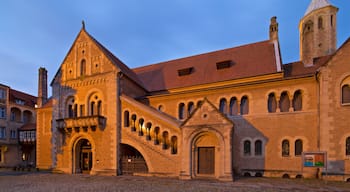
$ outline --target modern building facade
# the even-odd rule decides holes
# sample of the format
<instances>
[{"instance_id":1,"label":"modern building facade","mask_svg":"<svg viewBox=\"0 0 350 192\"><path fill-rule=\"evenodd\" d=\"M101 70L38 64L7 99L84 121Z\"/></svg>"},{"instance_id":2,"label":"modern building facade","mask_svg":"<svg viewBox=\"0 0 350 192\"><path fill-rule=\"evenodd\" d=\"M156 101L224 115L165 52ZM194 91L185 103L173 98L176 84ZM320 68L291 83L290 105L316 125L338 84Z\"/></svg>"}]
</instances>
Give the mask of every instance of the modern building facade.
<instances>
[{"instance_id":1,"label":"modern building facade","mask_svg":"<svg viewBox=\"0 0 350 192\"><path fill-rule=\"evenodd\" d=\"M10 168L15 167L26 167L28 166L35 167L36 156L35 152L36 136L36 123L35 106L37 98L31 95L12 89L5 85L0 84L0 167Z\"/></svg>"},{"instance_id":2,"label":"modern building facade","mask_svg":"<svg viewBox=\"0 0 350 192\"><path fill-rule=\"evenodd\" d=\"M278 24L275 16L271 19L269 40L264 41L131 69L115 56L87 32L84 24L51 83L52 97L47 99L47 72L42 67L39 71L39 88L37 118L37 167L71 174L80 173L117 175L128 174L174 176L184 179L201 178L201 177L232 181L235 175L283 177L313 177L327 172L327 178L344 179L350 178L350 119L346 117L350 112L350 43L348 39L338 50L336 44L336 17L338 9L325 0L313 0L300 22L300 61L286 64L282 63L278 37ZM325 168L303 167L303 152L326 152L327 162Z\"/></svg>"}]
</instances>

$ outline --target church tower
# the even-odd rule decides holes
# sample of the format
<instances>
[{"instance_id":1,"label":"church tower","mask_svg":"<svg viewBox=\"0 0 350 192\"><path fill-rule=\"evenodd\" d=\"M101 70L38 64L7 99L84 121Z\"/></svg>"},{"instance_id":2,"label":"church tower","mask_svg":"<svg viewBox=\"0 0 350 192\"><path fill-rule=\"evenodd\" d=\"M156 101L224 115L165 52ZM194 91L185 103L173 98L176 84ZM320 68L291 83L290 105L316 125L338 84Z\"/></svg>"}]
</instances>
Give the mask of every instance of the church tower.
<instances>
[{"instance_id":1,"label":"church tower","mask_svg":"<svg viewBox=\"0 0 350 192\"><path fill-rule=\"evenodd\" d=\"M304 17L300 21L299 25L300 39L300 59L304 64L305 66L309 66L313 65L313 59L322 56L328 55L334 53L336 49L336 44L337 40L336 35L336 16L338 9L334 6L330 4L328 0L312 0L308 8L305 13Z\"/></svg>"}]
</instances>

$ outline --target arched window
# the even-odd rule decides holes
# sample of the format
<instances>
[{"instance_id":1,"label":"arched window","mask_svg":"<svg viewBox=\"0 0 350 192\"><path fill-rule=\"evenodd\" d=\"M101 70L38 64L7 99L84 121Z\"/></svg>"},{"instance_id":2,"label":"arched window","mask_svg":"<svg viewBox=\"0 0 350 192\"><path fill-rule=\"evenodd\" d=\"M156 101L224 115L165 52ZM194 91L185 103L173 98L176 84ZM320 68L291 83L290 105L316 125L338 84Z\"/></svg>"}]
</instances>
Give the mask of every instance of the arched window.
<instances>
[{"instance_id":1,"label":"arched window","mask_svg":"<svg viewBox=\"0 0 350 192\"><path fill-rule=\"evenodd\" d=\"M102 109L102 103L101 96L98 94L96 93L92 95L89 98L89 115L93 116L100 115L101 115L103 110Z\"/></svg>"},{"instance_id":2,"label":"arched window","mask_svg":"<svg viewBox=\"0 0 350 192\"><path fill-rule=\"evenodd\" d=\"M345 152L347 156L350 156L350 137L347 137L346 140L346 144L345 148L346 146L346 151Z\"/></svg>"},{"instance_id":3,"label":"arched window","mask_svg":"<svg viewBox=\"0 0 350 192\"><path fill-rule=\"evenodd\" d=\"M137 117L134 113L131 117L132 122L131 131L135 132L136 130L136 121Z\"/></svg>"},{"instance_id":4,"label":"arched window","mask_svg":"<svg viewBox=\"0 0 350 192\"><path fill-rule=\"evenodd\" d=\"M299 90L295 92L293 98L293 107L294 111L301 111L302 109L302 95L300 90Z\"/></svg>"},{"instance_id":5,"label":"arched window","mask_svg":"<svg viewBox=\"0 0 350 192\"><path fill-rule=\"evenodd\" d=\"M172 136L171 139L171 154L177 154L177 137L176 136Z\"/></svg>"},{"instance_id":6,"label":"arched window","mask_svg":"<svg viewBox=\"0 0 350 192\"><path fill-rule=\"evenodd\" d=\"M255 155L257 156L261 156L262 154L262 141L261 140L257 140L256 142L255 140Z\"/></svg>"},{"instance_id":7,"label":"arched window","mask_svg":"<svg viewBox=\"0 0 350 192\"><path fill-rule=\"evenodd\" d=\"M282 143L282 156L289 156L290 154L290 148L289 141L287 140L283 140Z\"/></svg>"},{"instance_id":8,"label":"arched window","mask_svg":"<svg viewBox=\"0 0 350 192\"><path fill-rule=\"evenodd\" d=\"M185 104L184 103L180 103L178 109L178 116L180 120L184 119L185 108Z\"/></svg>"},{"instance_id":9,"label":"arched window","mask_svg":"<svg viewBox=\"0 0 350 192\"><path fill-rule=\"evenodd\" d=\"M129 127L130 126L129 111L124 111L124 127Z\"/></svg>"},{"instance_id":10,"label":"arched window","mask_svg":"<svg viewBox=\"0 0 350 192\"><path fill-rule=\"evenodd\" d=\"M236 97L232 97L230 100L230 107L229 114L232 115L237 115L238 113L238 108L237 99Z\"/></svg>"},{"instance_id":11,"label":"arched window","mask_svg":"<svg viewBox=\"0 0 350 192\"><path fill-rule=\"evenodd\" d=\"M244 150L243 148L244 152L244 156L250 156L251 154L251 142L249 140L245 140L244 143Z\"/></svg>"},{"instance_id":12,"label":"arched window","mask_svg":"<svg viewBox=\"0 0 350 192\"><path fill-rule=\"evenodd\" d=\"M268 112L270 113L274 113L276 112L277 104L276 98L274 93L270 93L268 97Z\"/></svg>"},{"instance_id":13,"label":"arched window","mask_svg":"<svg viewBox=\"0 0 350 192\"><path fill-rule=\"evenodd\" d=\"M83 76L86 74L86 61L84 58L81 62L80 67L80 75Z\"/></svg>"},{"instance_id":14,"label":"arched window","mask_svg":"<svg viewBox=\"0 0 350 192\"><path fill-rule=\"evenodd\" d=\"M302 154L303 150L303 143L301 139L299 139L295 141L295 156L300 156Z\"/></svg>"},{"instance_id":15,"label":"arched window","mask_svg":"<svg viewBox=\"0 0 350 192\"><path fill-rule=\"evenodd\" d=\"M159 136L160 128L159 127L155 127L154 130L154 143L155 145L159 145L160 141L159 143Z\"/></svg>"},{"instance_id":16,"label":"arched window","mask_svg":"<svg viewBox=\"0 0 350 192\"><path fill-rule=\"evenodd\" d=\"M163 143L162 148L164 149L168 149L169 147L169 143L168 139L169 135L167 131L164 131L162 135L162 141Z\"/></svg>"},{"instance_id":17,"label":"arched window","mask_svg":"<svg viewBox=\"0 0 350 192\"><path fill-rule=\"evenodd\" d=\"M95 115L96 111L95 107L95 103L93 100L90 104L90 114L91 116Z\"/></svg>"},{"instance_id":18,"label":"arched window","mask_svg":"<svg viewBox=\"0 0 350 192\"><path fill-rule=\"evenodd\" d=\"M143 130L144 119L142 118L140 119L139 120L139 124L138 122L139 130L138 136L139 134L139 136L143 136L144 135Z\"/></svg>"},{"instance_id":19,"label":"arched window","mask_svg":"<svg viewBox=\"0 0 350 192\"><path fill-rule=\"evenodd\" d=\"M98 101L97 108L97 115L101 115L102 111L102 101Z\"/></svg>"},{"instance_id":20,"label":"arched window","mask_svg":"<svg viewBox=\"0 0 350 192\"><path fill-rule=\"evenodd\" d=\"M195 103L191 102L189 103L188 104L188 114L191 115L194 110L194 104Z\"/></svg>"},{"instance_id":21,"label":"arched window","mask_svg":"<svg viewBox=\"0 0 350 192\"><path fill-rule=\"evenodd\" d=\"M350 86L348 85L343 85L342 88L342 104L350 104Z\"/></svg>"},{"instance_id":22,"label":"arched window","mask_svg":"<svg viewBox=\"0 0 350 192\"><path fill-rule=\"evenodd\" d=\"M247 96L243 96L241 100L240 109L241 115L244 115L249 113L249 101Z\"/></svg>"},{"instance_id":23,"label":"arched window","mask_svg":"<svg viewBox=\"0 0 350 192\"><path fill-rule=\"evenodd\" d=\"M70 97L67 101L66 107L67 105L66 111L67 109L67 113L66 117L70 118L74 118L76 113L76 106L75 102L74 97Z\"/></svg>"},{"instance_id":24,"label":"arched window","mask_svg":"<svg viewBox=\"0 0 350 192\"><path fill-rule=\"evenodd\" d=\"M226 114L227 110L227 102L225 98L221 98L223 99L220 99L219 111L224 114Z\"/></svg>"},{"instance_id":25,"label":"arched window","mask_svg":"<svg viewBox=\"0 0 350 192\"><path fill-rule=\"evenodd\" d=\"M318 27L319 29L323 29L323 21L322 17L319 17L318 20Z\"/></svg>"},{"instance_id":26,"label":"arched window","mask_svg":"<svg viewBox=\"0 0 350 192\"><path fill-rule=\"evenodd\" d=\"M152 123L148 122L146 125L146 140L150 141L151 139L151 134L150 136L151 131Z\"/></svg>"},{"instance_id":27,"label":"arched window","mask_svg":"<svg viewBox=\"0 0 350 192\"><path fill-rule=\"evenodd\" d=\"M290 102L289 97L287 92L283 92L281 95L279 104L280 106L280 111L283 112L288 112L290 107Z\"/></svg>"}]
</instances>

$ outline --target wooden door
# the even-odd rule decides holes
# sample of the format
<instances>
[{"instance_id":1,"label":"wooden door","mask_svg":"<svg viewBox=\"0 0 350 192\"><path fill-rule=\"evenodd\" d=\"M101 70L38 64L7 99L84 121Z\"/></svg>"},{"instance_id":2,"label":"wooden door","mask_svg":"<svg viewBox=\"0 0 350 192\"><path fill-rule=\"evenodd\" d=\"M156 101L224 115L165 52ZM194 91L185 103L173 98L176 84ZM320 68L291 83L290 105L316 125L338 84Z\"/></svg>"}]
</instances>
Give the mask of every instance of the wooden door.
<instances>
[{"instance_id":1,"label":"wooden door","mask_svg":"<svg viewBox=\"0 0 350 192\"><path fill-rule=\"evenodd\" d=\"M214 174L215 168L215 147L199 147L198 150L198 174Z\"/></svg>"}]
</instances>

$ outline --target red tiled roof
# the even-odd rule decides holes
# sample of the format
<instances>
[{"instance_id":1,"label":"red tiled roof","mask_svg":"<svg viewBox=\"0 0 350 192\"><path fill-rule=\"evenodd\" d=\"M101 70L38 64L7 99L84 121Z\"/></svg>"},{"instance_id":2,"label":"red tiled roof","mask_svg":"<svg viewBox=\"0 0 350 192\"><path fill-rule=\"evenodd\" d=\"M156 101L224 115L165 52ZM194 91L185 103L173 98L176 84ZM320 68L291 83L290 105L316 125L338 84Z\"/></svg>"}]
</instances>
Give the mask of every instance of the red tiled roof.
<instances>
[{"instance_id":1,"label":"red tiled roof","mask_svg":"<svg viewBox=\"0 0 350 192\"><path fill-rule=\"evenodd\" d=\"M19 128L19 130L36 130L36 124L34 123L29 123L27 124L26 124Z\"/></svg>"},{"instance_id":2,"label":"red tiled roof","mask_svg":"<svg viewBox=\"0 0 350 192\"><path fill-rule=\"evenodd\" d=\"M332 56L333 55L330 55L321 57L317 58L314 58L314 65L305 67L302 61L295 62L283 65L284 73L284 77L287 78L298 77L315 74L316 71L322 66L326 65L329 60Z\"/></svg>"},{"instance_id":3,"label":"red tiled roof","mask_svg":"<svg viewBox=\"0 0 350 192\"><path fill-rule=\"evenodd\" d=\"M204 84L223 81L242 78L275 73L277 72L277 67L274 43L270 41L265 41L246 45L212 52L174 60L146 66L133 69L145 86L150 91L158 91L189 86ZM216 64L224 61L231 61L231 66L217 71ZM193 68L191 74L182 76L177 75L179 70Z\"/></svg>"},{"instance_id":4,"label":"red tiled roof","mask_svg":"<svg viewBox=\"0 0 350 192\"><path fill-rule=\"evenodd\" d=\"M27 106L31 107L35 107L35 105L37 101L37 97L21 92L13 89L10 89L9 94L9 98L10 102L16 103L16 99L24 101L24 105Z\"/></svg>"}]
</instances>

